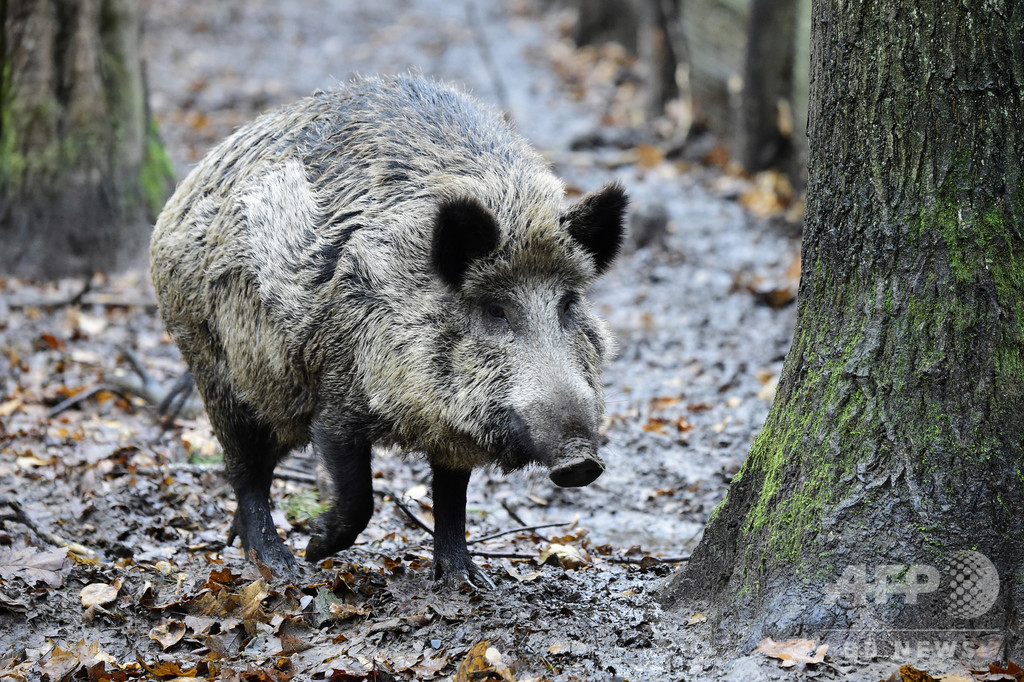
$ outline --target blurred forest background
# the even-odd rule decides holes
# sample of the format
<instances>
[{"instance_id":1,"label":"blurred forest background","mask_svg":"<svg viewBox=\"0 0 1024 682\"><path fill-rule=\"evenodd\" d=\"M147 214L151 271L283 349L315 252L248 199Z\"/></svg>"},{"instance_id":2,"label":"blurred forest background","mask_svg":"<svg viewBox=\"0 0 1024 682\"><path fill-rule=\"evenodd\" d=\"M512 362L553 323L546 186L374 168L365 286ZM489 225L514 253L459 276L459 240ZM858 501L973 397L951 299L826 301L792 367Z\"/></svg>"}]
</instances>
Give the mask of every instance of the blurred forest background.
<instances>
[{"instance_id":1,"label":"blurred forest background","mask_svg":"<svg viewBox=\"0 0 1024 682\"><path fill-rule=\"evenodd\" d=\"M280 59L295 78L263 73L256 92L217 90L204 81L202 52L153 54L144 32L162 31L161 23L179 21L177 4L116 0L73 2L9 0L2 5L4 66L0 83L0 236L0 272L46 279L138 264L150 225L177 178L211 145L260 110L303 95L322 84L303 77L301 41L329 48L316 59L332 60L331 46L355 38L340 30L333 35L281 35ZM644 147L666 157L706 162L742 174L777 168L788 186L778 191L791 195L805 184L810 1L806 0L523 0L510 13L559 15L565 36L591 53L590 66L615 69L616 86L599 124L567 141L570 150L590 146ZM440 13L446 20L461 23L481 53L481 79L491 93L481 93L506 109L523 108L502 62L501 36L489 35L481 18L489 3L457 3ZM387 70L422 68L415 55L367 53L353 65L351 51L335 61L339 80L360 69ZM194 96L193 104L173 111L164 92L184 79ZM226 4L210 11L195 27L202 33L204 22L233 22L234 6ZM601 77L597 70L566 75L577 81L577 97L585 98L588 82ZM522 124L527 135L545 127ZM161 145L160 134L170 143L170 157ZM304 2L287 11L301 16ZM267 39L276 27L264 24ZM565 60L565 69L581 68Z\"/></svg>"}]
</instances>

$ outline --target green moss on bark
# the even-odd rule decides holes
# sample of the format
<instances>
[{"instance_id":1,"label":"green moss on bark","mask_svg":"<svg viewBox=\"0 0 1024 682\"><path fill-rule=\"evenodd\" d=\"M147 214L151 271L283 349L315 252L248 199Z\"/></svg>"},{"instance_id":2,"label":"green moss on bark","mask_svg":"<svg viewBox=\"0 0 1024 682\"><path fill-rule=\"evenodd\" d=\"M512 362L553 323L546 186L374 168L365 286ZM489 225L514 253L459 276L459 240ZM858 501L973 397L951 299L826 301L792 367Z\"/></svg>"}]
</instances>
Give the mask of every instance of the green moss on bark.
<instances>
[{"instance_id":1,"label":"green moss on bark","mask_svg":"<svg viewBox=\"0 0 1024 682\"><path fill-rule=\"evenodd\" d=\"M151 122L147 139L146 152L140 172L139 180L142 192L150 218L155 221L173 187L174 177L173 167L170 159L159 136L155 122Z\"/></svg>"}]
</instances>

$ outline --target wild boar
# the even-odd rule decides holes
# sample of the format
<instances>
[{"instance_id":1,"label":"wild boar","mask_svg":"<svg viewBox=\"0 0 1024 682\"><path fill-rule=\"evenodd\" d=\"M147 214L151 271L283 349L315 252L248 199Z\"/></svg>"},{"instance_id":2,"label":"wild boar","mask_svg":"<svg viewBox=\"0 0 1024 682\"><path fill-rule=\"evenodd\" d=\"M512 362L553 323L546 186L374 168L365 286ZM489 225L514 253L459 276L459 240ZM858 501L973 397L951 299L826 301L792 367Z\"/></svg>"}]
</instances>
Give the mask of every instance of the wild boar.
<instances>
[{"instance_id":1,"label":"wild boar","mask_svg":"<svg viewBox=\"0 0 1024 682\"><path fill-rule=\"evenodd\" d=\"M493 466L507 473L534 464L545 466L558 486L586 486L604 471L596 447L604 407L601 374L612 340L583 295L595 278L609 267L621 246L627 197L615 182L563 208L564 188L535 151L493 110L454 88L415 76L360 79L261 116L215 147L178 187L157 221L150 249L152 280L166 327L189 365L224 453L226 471L238 502L230 534L269 565L287 570L296 566L271 520L269 492L275 465L290 451L311 441L331 474L336 492L330 510L318 518L304 556L313 563L351 545L372 516L371 445L384 442L425 454L432 466L435 525L434 576L455 583L488 581L470 557L465 540L465 494L472 468Z\"/></svg>"}]
</instances>

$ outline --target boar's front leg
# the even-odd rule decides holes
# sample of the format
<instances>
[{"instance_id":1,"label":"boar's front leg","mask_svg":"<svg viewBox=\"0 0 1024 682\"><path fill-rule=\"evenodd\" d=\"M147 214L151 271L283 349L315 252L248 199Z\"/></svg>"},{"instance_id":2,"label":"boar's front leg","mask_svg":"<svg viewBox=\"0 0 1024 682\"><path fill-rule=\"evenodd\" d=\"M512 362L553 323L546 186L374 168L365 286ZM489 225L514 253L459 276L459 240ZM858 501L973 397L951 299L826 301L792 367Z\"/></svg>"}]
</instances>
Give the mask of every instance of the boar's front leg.
<instances>
[{"instance_id":1,"label":"boar's front leg","mask_svg":"<svg viewBox=\"0 0 1024 682\"><path fill-rule=\"evenodd\" d=\"M333 483L334 495L331 508L317 518L314 524L316 532L307 545L305 557L308 562L317 562L352 545L357 537L367 526L374 510L373 497L370 443L360 438L343 435L333 435L323 426L315 425L313 429L313 444L329 472Z\"/></svg>"},{"instance_id":2,"label":"boar's front leg","mask_svg":"<svg viewBox=\"0 0 1024 682\"><path fill-rule=\"evenodd\" d=\"M234 399L230 391L216 391L220 387L211 383L206 394L206 404L213 428L224 449L225 471L236 495L237 507L226 544L231 545L237 536L247 555L254 550L261 561L280 573L291 574L296 567L295 559L278 535L270 512L270 490L275 466L288 450L279 443L275 434L259 420L247 406Z\"/></svg>"},{"instance_id":3,"label":"boar's front leg","mask_svg":"<svg viewBox=\"0 0 1024 682\"><path fill-rule=\"evenodd\" d=\"M467 584L473 587L494 586L492 582L473 561L469 553L465 535L466 491L471 474L469 470L453 470L434 463L432 469L433 509L435 522L433 571L435 579L442 579L448 586L457 587Z\"/></svg>"}]
</instances>

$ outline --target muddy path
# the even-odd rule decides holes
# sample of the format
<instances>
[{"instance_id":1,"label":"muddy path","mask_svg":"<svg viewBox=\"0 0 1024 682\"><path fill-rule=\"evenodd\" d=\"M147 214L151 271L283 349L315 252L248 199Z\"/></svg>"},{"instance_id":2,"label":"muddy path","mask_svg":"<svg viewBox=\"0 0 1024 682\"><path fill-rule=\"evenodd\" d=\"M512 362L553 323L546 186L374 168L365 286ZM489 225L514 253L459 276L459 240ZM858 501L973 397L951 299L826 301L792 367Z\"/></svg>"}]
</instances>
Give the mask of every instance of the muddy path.
<instances>
[{"instance_id":1,"label":"muddy path","mask_svg":"<svg viewBox=\"0 0 1024 682\"><path fill-rule=\"evenodd\" d=\"M482 592L447 594L431 588L429 535L411 517L430 525L429 469L415 457L375 452L376 515L356 546L290 584L249 564L238 547L224 544L235 502L218 470L219 448L201 411L164 425L145 401L124 391L134 356L163 391L184 367L159 322L144 271L115 278L42 284L5 281L0 296L0 503L0 675L20 679L168 679L186 675L215 679L429 679L454 675L460 666L478 664L500 679L701 679L721 663L708 657L695 613L663 614L654 596L664 578L686 558L764 419L792 332L799 244L772 221L756 217L736 200L756 190L755 183L660 156L656 128L638 125L640 67L616 49L574 50L563 38L573 17L546 3L395 0L367 3L166 0L146 3L146 42L152 107L180 176L215 142L259 112L358 74L414 70L456 82L509 111L522 133L546 153L573 194L618 178L632 196L637 240L591 295L618 337L619 351L605 375L608 404L606 474L586 489L555 489L540 470L509 476L479 471L469 489L470 545L497 588ZM317 512L313 457L298 452L274 484L275 518L290 548L300 553L308 540L308 519ZM59 403L106 382L106 389L66 407ZM597 138L634 141L609 147L582 143Z\"/></svg>"}]
</instances>

